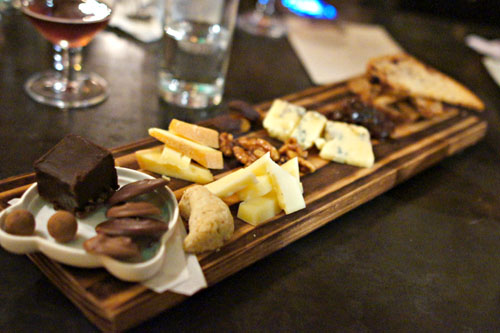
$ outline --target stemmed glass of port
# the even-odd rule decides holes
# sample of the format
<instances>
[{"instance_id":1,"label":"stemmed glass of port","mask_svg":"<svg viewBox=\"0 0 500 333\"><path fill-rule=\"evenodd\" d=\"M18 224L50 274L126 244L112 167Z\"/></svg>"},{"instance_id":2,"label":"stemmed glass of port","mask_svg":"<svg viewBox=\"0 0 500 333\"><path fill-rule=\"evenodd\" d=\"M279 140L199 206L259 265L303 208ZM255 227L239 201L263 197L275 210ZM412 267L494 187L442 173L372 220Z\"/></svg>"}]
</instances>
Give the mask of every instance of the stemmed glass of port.
<instances>
[{"instance_id":1,"label":"stemmed glass of port","mask_svg":"<svg viewBox=\"0 0 500 333\"><path fill-rule=\"evenodd\" d=\"M286 34L286 26L281 17L276 14L276 0L257 0L256 6L252 11L242 14L238 19L238 27L243 30L251 34L274 38L280 38Z\"/></svg>"},{"instance_id":2,"label":"stemmed glass of port","mask_svg":"<svg viewBox=\"0 0 500 333\"><path fill-rule=\"evenodd\" d=\"M21 11L31 22L42 36L53 44L55 49L54 62L54 69L40 73L35 74L29 78L24 87L29 96L38 102L64 109L87 107L100 103L108 97L107 82L95 73L83 73L81 49L88 44L98 32L105 28L110 19L114 0L21 0Z\"/></svg>"}]
</instances>

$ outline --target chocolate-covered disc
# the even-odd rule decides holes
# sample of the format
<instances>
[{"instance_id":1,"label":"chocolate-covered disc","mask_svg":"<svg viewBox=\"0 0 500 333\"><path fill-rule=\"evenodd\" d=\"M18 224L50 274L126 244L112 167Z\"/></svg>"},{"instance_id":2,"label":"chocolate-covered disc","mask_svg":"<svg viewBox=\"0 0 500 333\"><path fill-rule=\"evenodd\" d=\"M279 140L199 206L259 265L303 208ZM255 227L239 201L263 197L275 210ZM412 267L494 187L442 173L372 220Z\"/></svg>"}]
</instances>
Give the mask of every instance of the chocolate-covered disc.
<instances>
[{"instance_id":1,"label":"chocolate-covered disc","mask_svg":"<svg viewBox=\"0 0 500 333\"><path fill-rule=\"evenodd\" d=\"M168 225L161 221L151 218L139 217L141 218L117 218L108 220L96 226L96 232L100 234L105 234L109 236L147 237L160 238L168 229Z\"/></svg>"},{"instance_id":2,"label":"chocolate-covered disc","mask_svg":"<svg viewBox=\"0 0 500 333\"><path fill-rule=\"evenodd\" d=\"M121 205L111 207L106 213L106 217L111 218L136 217L146 216L153 215L161 215L161 210L157 206L148 202L128 202Z\"/></svg>"},{"instance_id":3,"label":"chocolate-covered disc","mask_svg":"<svg viewBox=\"0 0 500 333\"><path fill-rule=\"evenodd\" d=\"M128 237L109 237L103 234L99 234L85 241L83 244L84 249L88 252L94 254L107 255L114 258L119 259L127 259L136 257L140 255L140 250L138 245L132 241L132 239Z\"/></svg>"},{"instance_id":4,"label":"chocolate-covered disc","mask_svg":"<svg viewBox=\"0 0 500 333\"><path fill-rule=\"evenodd\" d=\"M127 201L139 195L147 193L166 185L168 181L159 177L158 179L148 179L142 180L127 184L122 187L112 195L108 201L109 205L113 205L118 203Z\"/></svg>"}]
</instances>

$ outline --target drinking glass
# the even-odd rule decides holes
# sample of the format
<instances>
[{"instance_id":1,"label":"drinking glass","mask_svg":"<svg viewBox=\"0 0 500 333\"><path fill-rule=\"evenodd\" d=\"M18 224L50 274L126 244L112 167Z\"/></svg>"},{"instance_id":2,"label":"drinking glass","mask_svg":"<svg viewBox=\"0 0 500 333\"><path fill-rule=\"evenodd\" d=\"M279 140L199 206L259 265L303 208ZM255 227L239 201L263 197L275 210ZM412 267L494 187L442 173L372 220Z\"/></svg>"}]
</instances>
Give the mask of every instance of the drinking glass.
<instances>
[{"instance_id":1,"label":"drinking glass","mask_svg":"<svg viewBox=\"0 0 500 333\"><path fill-rule=\"evenodd\" d=\"M107 82L96 74L82 72L82 48L88 44L98 32L105 28L111 18L113 0L21 0L21 11L31 22L42 36L52 43L55 51L54 60L54 69L32 75L25 84L25 89L29 96L38 102L60 108L76 108L92 106L105 100L108 95Z\"/></svg>"},{"instance_id":2,"label":"drinking glass","mask_svg":"<svg viewBox=\"0 0 500 333\"><path fill-rule=\"evenodd\" d=\"M286 26L282 19L276 13L276 5L275 0L258 0L256 4L255 9L242 15L238 19L238 27L243 30L251 34L274 38L279 38L286 34Z\"/></svg>"},{"instance_id":3,"label":"drinking glass","mask_svg":"<svg viewBox=\"0 0 500 333\"><path fill-rule=\"evenodd\" d=\"M236 20L239 0L165 0L164 50L161 68L159 74L159 94L168 103L184 107L200 109L220 104L222 99L234 27Z\"/></svg>"}]
</instances>

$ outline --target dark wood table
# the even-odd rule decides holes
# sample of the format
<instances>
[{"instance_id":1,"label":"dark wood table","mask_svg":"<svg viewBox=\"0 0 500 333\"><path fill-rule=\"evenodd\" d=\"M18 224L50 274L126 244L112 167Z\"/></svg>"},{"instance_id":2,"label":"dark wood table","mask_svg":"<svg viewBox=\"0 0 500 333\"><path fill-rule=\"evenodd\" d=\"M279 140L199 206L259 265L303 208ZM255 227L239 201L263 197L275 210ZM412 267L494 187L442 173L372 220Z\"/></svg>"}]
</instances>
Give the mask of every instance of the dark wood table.
<instances>
[{"instance_id":1,"label":"dark wood table","mask_svg":"<svg viewBox=\"0 0 500 333\"><path fill-rule=\"evenodd\" d=\"M422 60L465 83L482 98L488 108L483 117L489 122L489 131L483 141L425 171L388 192L214 286L197 294L178 306L137 327L136 331L311 331L429 331L478 332L500 331L500 90L481 65L481 57L463 45L463 37L469 33L477 33L489 38L499 38L500 28L466 24L406 13L347 6L340 11L341 18L383 24L404 49ZM223 112L223 107L201 112L184 112L160 101L156 92L156 67L161 43L143 44L115 30L109 29L99 34L85 50L85 66L103 76L110 84L111 96L104 104L85 110L62 111L36 104L23 92L23 84L31 74L51 66L51 48L19 13L10 13L0 20L0 179L31 172L32 162L69 132L79 134L109 148L127 144L145 137L149 127L166 127L173 116L195 121ZM0 332L56 331L87 332L97 330L72 303L24 256L12 255L0 249ZM310 87L312 83L286 39L271 40L252 36L236 30L225 94L226 100L235 98L257 103ZM252 3L243 2L242 9L249 8Z\"/></svg>"}]
</instances>

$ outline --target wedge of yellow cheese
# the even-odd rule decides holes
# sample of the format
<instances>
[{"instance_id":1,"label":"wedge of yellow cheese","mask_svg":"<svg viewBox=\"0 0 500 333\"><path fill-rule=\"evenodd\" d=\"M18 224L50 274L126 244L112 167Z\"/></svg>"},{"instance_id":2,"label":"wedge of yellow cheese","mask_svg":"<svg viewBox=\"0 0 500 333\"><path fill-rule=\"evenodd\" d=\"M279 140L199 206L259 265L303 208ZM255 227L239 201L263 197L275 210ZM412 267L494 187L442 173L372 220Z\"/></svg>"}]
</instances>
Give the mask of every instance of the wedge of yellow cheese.
<instances>
[{"instance_id":1,"label":"wedge of yellow cheese","mask_svg":"<svg viewBox=\"0 0 500 333\"><path fill-rule=\"evenodd\" d=\"M301 189L301 193L303 193L303 186L301 182L300 181L300 171L299 167L298 158L296 157L294 158L289 160L285 163L281 165L281 169L282 168L295 178L299 183Z\"/></svg>"},{"instance_id":2,"label":"wedge of yellow cheese","mask_svg":"<svg viewBox=\"0 0 500 333\"><path fill-rule=\"evenodd\" d=\"M172 119L169 126L169 131L177 135L195 142L204 145L215 148L219 148L219 133L215 130L193 124L181 121L176 119Z\"/></svg>"},{"instance_id":3,"label":"wedge of yellow cheese","mask_svg":"<svg viewBox=\"0 0 500 333\"><path fill-rule=\"evenodd\" d=\"M274 192L270 192L264 196L251 199L250 200L241 202L238 209L237 217L242 220L250 224L255 226L259 225L273 217L277 215L281 210L278 201Z\"/></svg>"},{"instance_id":4,"label":"wedge of yellow cheese","mask_svg":"<svg viewBox=\"0 0 500 333\"><path fill-rule=\"evenodd\" d=\"M158 128L149 128L149 134L163 143L167 146L191 158L201 164L202 166L213 169L223 169L223 157L222 152L206 146L199 144L176 135L166 130Z\"/></svg>"},{"instance_id":5,"label":"wedge of yellow cheese","mask_svg":"<svg viewBox=\"0 0 500 333\"><path fill-rule=\"evenodd\" d=\"M246 169L252 172L255 176L259 176L266 175L267 173L267 164L272 160L268 151L267 153L262 156L257 160L247 167L244 169Z\"/></svg>"},{"instance_id":6,"label":"wedge of yellow cheese","mask_svg":"<svg viewBox=\"0 0 500 333\"><path fill-rule=\"evenodd\" d=\"M304 209L306 205L302 194L302 190L299 182L290 174L273 161L269 161L267 166L267 170L272 182L273 189L276 194L280 207L284 210L286 214L290 214L299 210Z\"/></svg>"},{"instance_id":7,"label":"wedge of yellow cheese","mask_svg":"<svg viewBox=\"0 0 500 333\"><path fill-rule=\"evenodd\" d=\"M243 189L237 192L240 200L244 201L248 200L265 195L272 190L272 186L271 181L268 175L264 175L260 176L257 176L257 183L249 185Z\"/></svg>"},{"instance_id":8,"label":"wedge of yellow cheese","mask_svg":"<svg viewBox=\"0 0 500 333\"><path fill-rule=\"evenodd\" d=\"M162 162L161 161L161 149L155 148L142 150L136 152L136 158L141 169L172 177L189 181L201 184L205 184L213 181L213 177L210 171L203 167L191 163L188 168L182 169L176 166Z\"/></svg>"},{"instance_id":9,"label":"wedge of yellow cheese","mask_svg":"<svg viewBox=\"0 0 500 333\"><path fill-rule=\"evenodd\" d=\"M240 169L221 178L205 186L210 192L221 198L227 197L243 189L252 184L257 183L257 179L255 175L250 171L245 168L244 169Z\"/></svg>"},{"instance_id":10,"label":"wedge of yellow cheese","mask_svg":"<svg viewBox=\"0 0 500 333\"><path fill-rule=\"evenodd\" d=\"M160 162L176 166L180 169L188 169L191 163L191 158L176 151L164 145L161 151L161 153Z\"/></svg>"}]
</instances>

